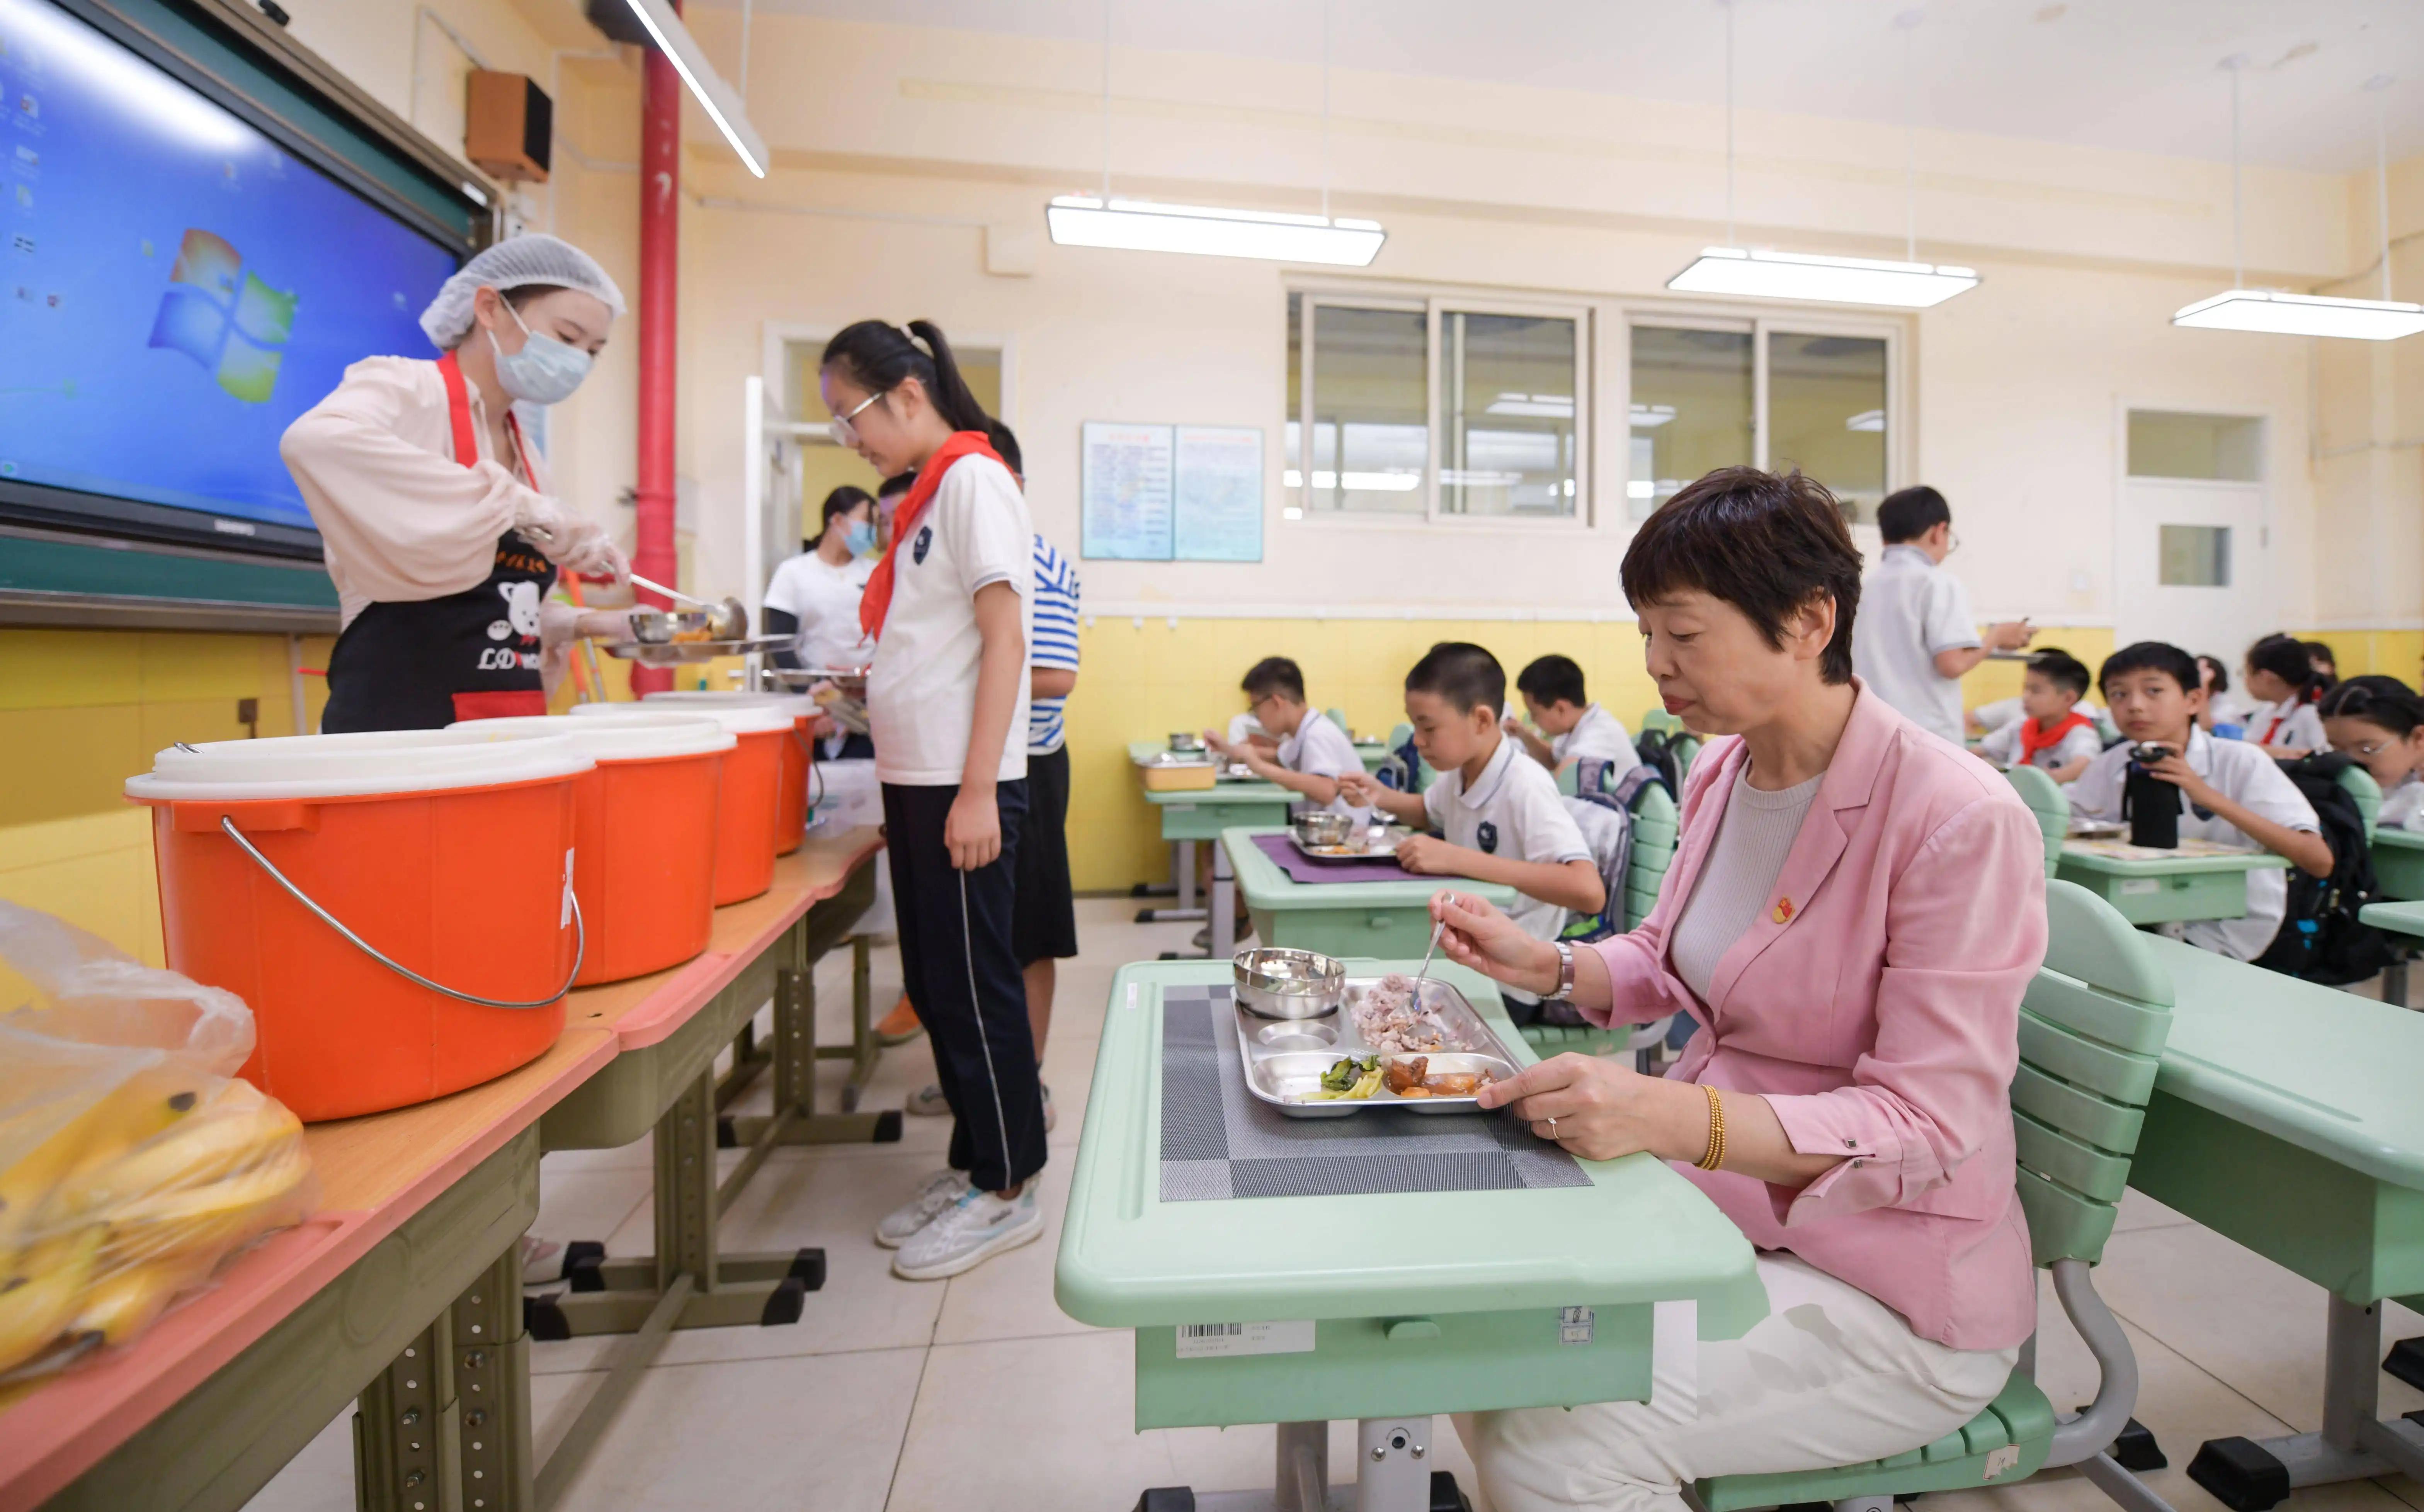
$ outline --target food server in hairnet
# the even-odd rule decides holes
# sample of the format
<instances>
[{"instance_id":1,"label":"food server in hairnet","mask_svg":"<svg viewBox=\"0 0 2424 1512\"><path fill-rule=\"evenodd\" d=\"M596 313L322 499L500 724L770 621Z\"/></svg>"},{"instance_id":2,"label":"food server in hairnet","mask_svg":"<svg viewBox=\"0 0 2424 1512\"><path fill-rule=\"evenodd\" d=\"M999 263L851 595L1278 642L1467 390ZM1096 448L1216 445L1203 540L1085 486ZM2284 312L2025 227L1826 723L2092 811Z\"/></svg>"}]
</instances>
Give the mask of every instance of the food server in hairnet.
<instances>
[{"instance_id":1,"label":"food server in hairnet","mask_svg":"<svg viewBox=\"0 0 2424 1512\"><path fill-rule=\"evenodd\" d=\"M442 727L461 720L545 713L547 684L563 670L573 636L624 632L623 614L589 613L546 598L558 571L625 578L628 561L601 526L550 494L544 461L526 441L512 405L553 406L577 390L626 305L614 282L590 256L554 237L529 233L480 251L444 284L420 322L441 354L435 361L377 356L352 364L338 388L286 430L280 451L323 536L327 568L340 595L343 631L327 664L329 694L321 727L328 733Z\"/></svg>"}]
</instances>

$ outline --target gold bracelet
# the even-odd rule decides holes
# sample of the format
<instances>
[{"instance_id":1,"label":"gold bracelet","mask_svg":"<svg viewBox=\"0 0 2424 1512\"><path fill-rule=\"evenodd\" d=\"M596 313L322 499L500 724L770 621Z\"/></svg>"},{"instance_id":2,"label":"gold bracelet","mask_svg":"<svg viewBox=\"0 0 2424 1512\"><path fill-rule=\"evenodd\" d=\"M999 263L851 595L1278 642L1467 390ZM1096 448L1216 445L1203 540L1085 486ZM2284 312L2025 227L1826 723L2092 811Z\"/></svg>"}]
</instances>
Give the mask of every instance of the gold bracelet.
<instances>
[{"instance_id":1,"label":"gold bracelet","mask_svg":"<svg viewBox=\"0 0 2424 1512\"><path fill-rule=\"evenodd\" d=\"M1703 1084L1709 1106L1710 1121L1706 1153L1697 1165L1699 1170L1714 1171L1721 1168L1726 1153L1725 1121L1719 1092L1714 1087Z\"/></svg>"}]
</instances>

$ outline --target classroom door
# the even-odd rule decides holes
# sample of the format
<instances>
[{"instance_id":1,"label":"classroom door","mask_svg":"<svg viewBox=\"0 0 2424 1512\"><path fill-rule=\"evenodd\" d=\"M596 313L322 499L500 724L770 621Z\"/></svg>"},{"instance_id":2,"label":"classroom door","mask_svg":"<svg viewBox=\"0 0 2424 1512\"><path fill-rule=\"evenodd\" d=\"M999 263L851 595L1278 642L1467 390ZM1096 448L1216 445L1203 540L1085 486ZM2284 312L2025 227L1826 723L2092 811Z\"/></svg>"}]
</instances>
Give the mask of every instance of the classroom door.
<instances>
[{"instance_id":1,"label":"classroom door","mask_svg":"<svg viewBox=\"0 0 2424 1512\"><path fill-rule=\"evenodd\" d=\"M2276 628L2263 489L2260 484L2129 477L2123 484L2115 552L2116 645L2145 640L2166 641L2195 654L2211 654L2235 669L2241 648Z\"/></svg>"}]
</instances>

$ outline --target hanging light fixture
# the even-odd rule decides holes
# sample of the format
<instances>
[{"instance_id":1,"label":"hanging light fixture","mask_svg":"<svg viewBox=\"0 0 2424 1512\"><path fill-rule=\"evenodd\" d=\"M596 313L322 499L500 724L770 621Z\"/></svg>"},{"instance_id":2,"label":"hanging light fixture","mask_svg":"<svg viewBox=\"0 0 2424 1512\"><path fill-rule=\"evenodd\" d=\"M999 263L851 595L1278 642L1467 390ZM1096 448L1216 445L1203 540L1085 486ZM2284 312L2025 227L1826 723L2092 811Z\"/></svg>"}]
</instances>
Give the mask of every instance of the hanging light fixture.
<instances>
[{"instance_id":1,"label":"hanging light fixture","mask_svg":"<svg viewBox=\"0 0 2424 1512\"><path fill-rule=\"evenodd\" d=\"M1816 302L1843 303L1921 309L1932 307L1978 285L1979 275L1967 267L1925 264L1916 259L1915 130L1912 110L1910 33L1922 17L1916 10L1903 12L1894 23L1905 34L1906 250L1905 262L1861 259L1746 248L1736 244L1735 226L1734 27L1732 4L1722 0L1726 15L1725 74L1727 245L1705 248L1697 260L1666 282L1668 290Z\"/></svg>"},{"instance_id":2,"label":"hanging light fixture","mask_svg":"<svg viewBox=\"0 0 2424 1512\"><path fill-rule=\"evenodd\" d=\"M2232 76L2232 160L2234 276L2232 289L2182 308L2171 320L2175 326L2386 342L2424 331L2424 306L2392 300L2387 198L2385 106L2391 76L2378 74L2364 87L2377 97L2377 215L2381 236L2382 297L2374 301L2249 289L2243 275L2241 208L2241 91L2245 55L2235 55L2222 63Z\"/></svg>"},{"instance_id":3,"label":"hanging light fixture","mask_svg":"<svg viewBox=\"0 0 2424 1512\"><path fill-rule=\"evenodd\" d=\"M1318 216L1114 199L1110 191L1110 0L1105 0L1101 92L1103 160L1100 196L1060 196L1046 205L1049 236L1059 245L1259 259L1357 267L1369 265L1385 241L1385 230L1375 221L1332 217L1330 209L1330 2L1324 0L1322 20L1321 213Z\"/></svg>"},{"instance_id":4,"label":"hanging light fixture","mask_svg":"<svg viewBox=\"0 0 2424 1512\"><path fill-rule=\"evenodd\" d=\"M665 0L627 0L631 11L674 68L699 104L755 177L765 179L770 155L765 142L748 119L741 98L710 65L694 39Z\"/></svg>"}]
</instances>

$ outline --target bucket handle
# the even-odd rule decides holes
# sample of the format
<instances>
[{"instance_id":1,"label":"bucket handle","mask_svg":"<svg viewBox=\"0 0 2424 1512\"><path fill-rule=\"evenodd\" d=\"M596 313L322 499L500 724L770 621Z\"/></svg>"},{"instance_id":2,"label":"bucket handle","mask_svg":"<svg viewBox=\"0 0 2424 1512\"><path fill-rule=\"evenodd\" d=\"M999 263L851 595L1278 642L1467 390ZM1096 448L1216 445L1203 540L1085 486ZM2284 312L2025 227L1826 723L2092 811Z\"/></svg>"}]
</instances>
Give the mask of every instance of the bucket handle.
<instances>
[{"instance_id":1,"label":"bucket handle","mask_svg":"<svg viewBox=\"0 0 2424 1512\"><path fill-rule=\"evenodd\" d=\"M219 828L256 864L295 899L348 942L391 971L430 991L475 1006L510 1010L540 1009L550 1006L564 997L579 976L585 949L585 925L575 895L566 894L576 932L576 958L565 983L550 996L534 1001L508 1001L485 998L439 984L388 957L344 925L283 874L236 828L231 816L222 816Z\"/></svg>"}]
</instances>

